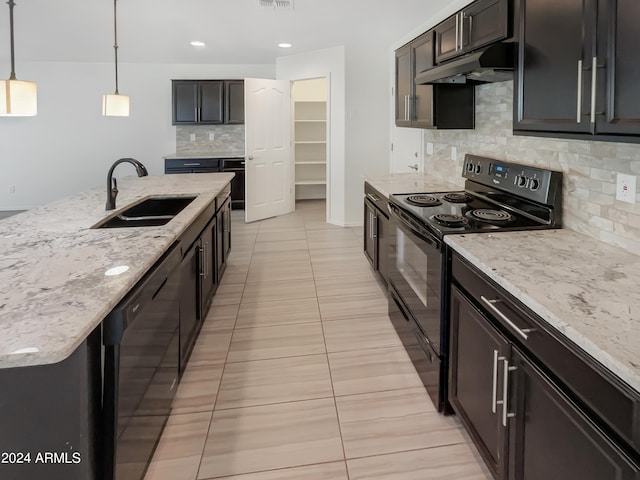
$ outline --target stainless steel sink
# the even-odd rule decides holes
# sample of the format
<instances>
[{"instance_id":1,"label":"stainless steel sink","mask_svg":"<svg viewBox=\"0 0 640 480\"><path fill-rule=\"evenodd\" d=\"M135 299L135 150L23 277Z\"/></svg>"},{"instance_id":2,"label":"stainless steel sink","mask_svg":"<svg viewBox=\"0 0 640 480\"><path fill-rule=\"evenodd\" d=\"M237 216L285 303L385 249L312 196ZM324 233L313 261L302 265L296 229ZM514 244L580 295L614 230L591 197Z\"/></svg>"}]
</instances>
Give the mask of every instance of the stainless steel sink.
<instances>
[{"instance_id":1,"label":"stainless steel sink","mask_svg":"<svg viewBox=\"0 0 640 480\"><path fill-rule=\"evenodd\" d=\"M150 197L139 203L125 209L114 216L103 220L91 228L116 228L158 226L165 225L192 202L197 197L193 196L187 197L182 196L180 197Z\"/></svg>"}]
</instances>

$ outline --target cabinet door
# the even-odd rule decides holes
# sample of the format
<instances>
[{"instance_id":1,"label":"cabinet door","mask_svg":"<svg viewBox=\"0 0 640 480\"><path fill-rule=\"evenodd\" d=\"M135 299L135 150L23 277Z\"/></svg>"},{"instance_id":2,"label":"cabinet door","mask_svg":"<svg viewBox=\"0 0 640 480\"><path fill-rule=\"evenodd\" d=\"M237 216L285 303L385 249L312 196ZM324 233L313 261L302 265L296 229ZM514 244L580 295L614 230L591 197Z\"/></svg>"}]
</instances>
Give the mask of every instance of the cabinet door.
<instances>
[{"instance_id":1,"label":"cabinet door","mask_svg":"<svg viewBox=\"0 0 640 480\"><path fill-rule=\"evenodd\" d=\"M411 110L410 114L413 127L426 128L434 127L433 92L433 85L415 85L411 105ZM413 82L416 75L429 69L434 66L434 31L429 31L411 43L413 68L413 72L411 81Z\"/></svg>"},{"instance_id":2,"label":"cabinet door","mask_svg":"<svg viewBox=\"0 0 640 480\"><path fill-rule=\"evenodd\" d=\"M637 81L640 77L640 51L638 47L640 40L640 31L636 22L640 15L640 3L633 0L614 0L610 2L600 2L597 63L606 67L598 70L597 83L603 87L597 89L604 91L603 102L598 102L596 111L605 113L597 116L596 133L611 134L640 134L640 92Z\"/></svg>"},{"instance_id":3,"label":"cabinet door","mask_svg":"<svg viewBox=\"0 0 640 480\"><path fill-rule=\"evenodd\" d=\"M437 64L451 58L459 54L460 44L459 37L460 39L460 15L456 14L438 25L434 28L435 34L435 60Z\"/></svg>"},{"instance_id":4,"label":"cabinet door","mask_svg":"<svg viewBox=\"0 0 640 480\"><path fill-rule=\"evenodd\" d=\"M205 228L200 238L200 256L201 260L200 277L201 304L202 320L205 318L216 286L215 242L216 236L216 218L214 218Z\"/></svg>"},{"instance_id":5,"label":"cabinet door","mask_svg":"<svg viewBox=\"0 0 640 480\"><path fill-rule=\"evenodd\" d=\"M462 49L465 51L471 51L493 42L506 38L509 33L509 29L508 0L479 0L470 5L468 8L464 9L461 19L462 25Z\"/></svg>"},{"instance_id":6,"label":"cabinet door","mask_svg":"<svg viewBox=\"0 0 640 480\"><path fill-rule=\"evenodd\" d=\"M640 476L638 467L633 465L596 426L592 424L576 406L558 390L557 386L536 367L520 352L514 348L513 359L514 371L510 373L514 382L511 393L516 399L508 405L510 412L515 412L515 418L510 419L509 462L509 480L571 479L590 480L614 479L621 480L637 480Z\"/></svg>"},{"instance_id":7,"label":"cabinet door","mask_svg":"<svg viewBox=\"0 0 640 480\"><path fill-rule=\"evenodd\" d=\"M224 98L223 100L224 85L224 81L199 81L199 88L200 101L199 110L199 115L198 122L202 124L223 124L223 116Z\"/></svg>"},{"instance_id":8,"label":"cabinet door","mask_svg":"<svg viewBox=\"0 0 640 480\"><path fill-rule=\"evenodd\" d=\"M225 124L244 124L244 81L241 80L237 81L225 81Z\"/></svg>"},{"instance_id":9,"label":"cabinet door","mask_svg":"<svg viewBox=\"0 0 640 480\"><path fill-rule=\"evenodd\" d=\"M518 16L519 26L519 57L515 75L514 130L566 132L592 132L593 128L590 122L591 58L589 38L593 38L595 25L595 0L521 0Z\"/></svg>"},{"instance_id":10,"label":"cabinet door","mask_svg":"<svg viewBox=\"0 0 640 480\"><path fill-rule=\"evenodd\" d=\"M172 81L172 125L181 124L193 124L197 122L198 115L198 93L197 82L193 81Z\"/></svg>"},{"instance_id":11,"label":"cabinet door","mask_svg":"<svg viewBox=\"0 0 640 480\"><path fill-rule=\"evenodd\" d=\"M377 221L377 245L378 267L379 273L384 280L384 281L388 283L389 264L389 253L388 251L389 237L392 231L389 219L382 214L378 213L376 217Z\"/></svg>"},{"instance_id":12,"label":"cabinet door","mask_svg":"<svg viewBox=\"0 0 640 480\"><path fill-rule=\"evenodd\" d=\"M376 239L374 231L375 225L375 208L365 199L364 208L364 253L375 269L377 268Z\"/></svg>"},{"instance_id":13,"label":"cabinet door","mask_svg":"<svg viewBox=\"0 0 640 480\"><path fill-rule=\"evenodd\" d=\"M470 433L489 467L498 478L502 478L502 473L506 461L504 457L505 439L504 430L501 426L501 407L497 400L503 396L502 388L503 376L502 361L508 357L510 347L506 340L455 286L451 286L452 294L450 320L450 377L449 400L452 406Z\"/></svg>"},{"instance_id":14,"label":"cabinet door","mask_svg":"<svg viewBox=\"0 0 640 480\"><path fill-rule=\"evenodd\" d=\"M410 126L409 107L412 91L413 78L411 68L411 45L406 45L396 51L395 66L396 76L395 99L395 124L399 127L405 127Z\"/></svg>"},{"instance_id":15,"label":"cabinet door","mask_svg":"<svg viewBox=\"0 0 640 480\"><path fill-rule=\"evenodd\" d=\"M180 346L180 370L183 371L186 365L188 357L194 342L198 324L200 317L200 292L198 286L200 275L200 248L197 242L187 253L183 259L180 268L180 326L179 330Z\"/></svg>"},{"instance_id":16,"label":"cabinet door","mask_svg":"<svg viewBox=\"0 0 640 480\"><path fill-rule=\"evenodd\" d=\"M228 197L223 204L218 213L217 218L216 254L216 264L217 278L219 282L226 267L226 260L229 254L230 242L230 197Z\"/></svg>"},{"instance_id":17,"label":"cabinet door","mask_svg":"<svg viewBox=\"0 0 640 480\"><path fill-rule=\"evenodd\" d=\"M224 211L224 221L223 226L224 238L224 253L225 265L227 260L230 253L231 247L231 199L228 199L225 204Z\"/></svg>"}]
</instances>

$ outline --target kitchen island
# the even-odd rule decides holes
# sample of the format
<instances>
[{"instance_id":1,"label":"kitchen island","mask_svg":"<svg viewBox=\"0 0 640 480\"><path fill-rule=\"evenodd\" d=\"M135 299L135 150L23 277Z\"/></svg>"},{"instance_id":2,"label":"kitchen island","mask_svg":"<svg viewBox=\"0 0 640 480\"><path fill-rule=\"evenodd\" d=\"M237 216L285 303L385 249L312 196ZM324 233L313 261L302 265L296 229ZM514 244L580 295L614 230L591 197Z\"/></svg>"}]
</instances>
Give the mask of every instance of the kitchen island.
<instances>
[{"instance_id":1,"label":"kitchen island","mask_svg":"<svg viewBox=\"0 0 640 480\"><path fill-rule=\"evenodd\" d=\"M120 193L115 211L105 211L106 192L103 187L90 190L0 221L0 247L3 252L0 264L0 379L3 387L0 396L0 450L6 457L0 465L0 478L101 478L107 458L103 455L102 378L102 322L169 250L185 254L198 250L196 237L216 210L220 192L227 192L234 174L215 173L199 175L171 175L120 179ZM127 207L151 196L192 197L193 201L163 226L97 229L93 227ZM215 218L209 223L215 226Z\"/></svg>"}]
</instances>

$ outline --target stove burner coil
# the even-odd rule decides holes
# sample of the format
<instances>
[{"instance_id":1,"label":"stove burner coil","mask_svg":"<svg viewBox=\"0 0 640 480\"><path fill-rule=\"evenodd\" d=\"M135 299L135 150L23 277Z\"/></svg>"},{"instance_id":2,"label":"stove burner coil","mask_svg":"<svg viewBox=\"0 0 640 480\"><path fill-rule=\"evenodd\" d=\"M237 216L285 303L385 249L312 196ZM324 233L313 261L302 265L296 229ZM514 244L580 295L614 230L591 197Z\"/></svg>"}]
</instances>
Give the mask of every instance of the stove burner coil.
<instances>
[{"instance_id":1,"label":"stove burner coil","mask_svg":"<svg viewBox=\"0 0 640 480\"><path fill-rule=\"evenodd\" d=\"M468 223L467 219L460 215L448 214L437 214L430 217L430 218L437 223L449 227L462 227Z\"/></svg>"},{"instance_id":2,"label":"stove burner coil","mask_svg":"<svg viewBox=\"0 0 640 480\"><path fill-rule=\"evenodd\" d=\"M413 195L406 198L407 203L418 206L424 207L428 207L437 206L441 204L440 200L433 196L429 195Z\"/></svg>"},{"instance_id":3,"label":"stove burner coil","mask_svg":"<svg viewBox=\"0 0 640 480\"><path fill-rule=\"evenodd\" d=\"M444 195L443 198L447 201L453 203L466 203L472 200L471 196L465 192L452 192Z\"/></svg>"},{"instance_id":4,"label":"stove burner coil","mask_svg":"<svg viewBox=\"0 0 640 480\"><path fill-rule=\"evenodd\" d=\"M477 209L470 212L471 216L482 221L493 222L505 223L510 221L514 219L512 215L507 212L502 210L486 209Z\"/></svg>"}]
</instances>

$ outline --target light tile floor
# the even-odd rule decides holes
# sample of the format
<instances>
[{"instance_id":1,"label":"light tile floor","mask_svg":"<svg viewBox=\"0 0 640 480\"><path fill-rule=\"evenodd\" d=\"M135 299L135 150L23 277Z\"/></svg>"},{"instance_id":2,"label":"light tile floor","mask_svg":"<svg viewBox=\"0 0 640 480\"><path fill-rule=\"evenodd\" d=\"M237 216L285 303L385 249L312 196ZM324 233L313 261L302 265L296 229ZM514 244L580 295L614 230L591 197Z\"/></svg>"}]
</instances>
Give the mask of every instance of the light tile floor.
<instances>
[{"instance_id":1,"label":"light tile floor","mask_svg":"<svg viewBox=\"0 0 640 480\"><path fill-rule=\"evenodd\" d=\"M174 408L145 479L150 480L201 480L214 479L241 480L487 480L492 479L457 419L437 414L387 315L387 300L362 251L362 228L342 228L326 224L324 201L299 201L293 214L249 224L243 222L243 212L233 211L232 249L227 268L180 385Z\"/></svg>"}]
</instances>

